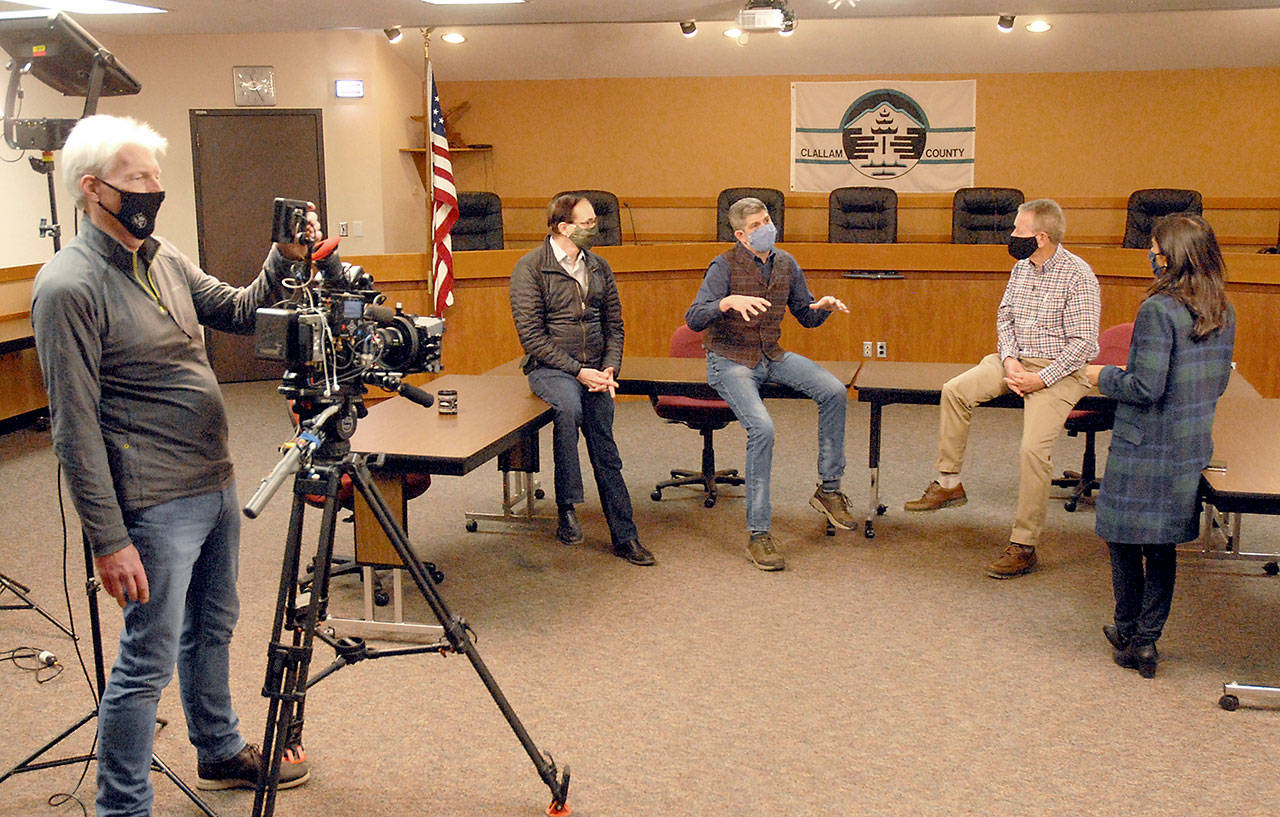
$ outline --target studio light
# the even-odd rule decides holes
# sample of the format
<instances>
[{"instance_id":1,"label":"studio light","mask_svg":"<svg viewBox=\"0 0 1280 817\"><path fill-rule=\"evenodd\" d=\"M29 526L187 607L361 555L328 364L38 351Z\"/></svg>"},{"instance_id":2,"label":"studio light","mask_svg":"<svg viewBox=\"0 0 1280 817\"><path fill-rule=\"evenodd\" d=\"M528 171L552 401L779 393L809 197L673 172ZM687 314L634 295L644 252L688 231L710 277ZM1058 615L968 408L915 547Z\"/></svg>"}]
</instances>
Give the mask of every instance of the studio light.
<instances>
[{"instance_id":1,"label":"studio light","mask_svg":"<svg viewBox=\"0 0 1280 817\"><path fill-rule=\"evenodd\" d=\"M1001 15L998 19L997 26L998 30L1003 33L1007 33L1013 31L1015 17L1012 15Z\"/></svg>"},{"instance_id":2,"label":"studio light","mask_svg":"<svg viewBox=\"0 0 1280 817\"><path fill-rule=\"evenodd\" d=\"M1026 26L1026 28L1029 32L1036 33L1043 33L1049 31L1052 27L1049 23L1043 20L1036 20Z\"/></svg>"},{"instance_id":3,"label":"studio light","mask_svg":"<svg viewBox=\"0 0 1280 817\"><path fill-rule=\"evenodd\" d=\"M384 33L390 43L394 44L400 42L403 38L403 34L399 26L396 26L384 29Z\"/></svg>"},{"instance_id":4,"label":"studio light","mask_svg":"<svg viewBox=\"0 0 1280 817\"><path fill-rule=\"evenodd\" d=\"M697 30L696 23L690 19L686 21L683 21L679 24L682 35L686 38L691 38L697 35Z\"/></svg>"}]
</instances>

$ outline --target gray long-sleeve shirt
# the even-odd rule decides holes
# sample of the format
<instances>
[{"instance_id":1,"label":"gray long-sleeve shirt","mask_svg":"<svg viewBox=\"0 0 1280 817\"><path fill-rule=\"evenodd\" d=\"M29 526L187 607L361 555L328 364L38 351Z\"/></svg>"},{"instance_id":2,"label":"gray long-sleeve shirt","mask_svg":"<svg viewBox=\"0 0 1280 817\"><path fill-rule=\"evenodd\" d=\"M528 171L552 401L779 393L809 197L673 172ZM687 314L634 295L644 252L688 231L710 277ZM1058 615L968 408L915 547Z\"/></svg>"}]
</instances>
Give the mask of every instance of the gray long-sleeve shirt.
<instances>
[{"instance_id":1,"label":"gray long-sleeve shirt","mask_svg":"<svg viewBox=\"0 0 1280 817\"><path fill-rule=\"evenodd\" d=\"M123 520L124 512L223 488L233 476L227 445L227 422L218 383L208 362L201 325L238 333L253 332L257 308L276 299L278 282L289 273L290 262L273 248L256 280L239 289L202 272L193 262L162 239L147 239L138 254L148 260L159 302L135 279L130 251L84 218L78 235L39 271L33 286L32 324L50 406L54 449L65 470L74 503L97 556L107 555L130 544Z\"/></svg>"}]
</instances>

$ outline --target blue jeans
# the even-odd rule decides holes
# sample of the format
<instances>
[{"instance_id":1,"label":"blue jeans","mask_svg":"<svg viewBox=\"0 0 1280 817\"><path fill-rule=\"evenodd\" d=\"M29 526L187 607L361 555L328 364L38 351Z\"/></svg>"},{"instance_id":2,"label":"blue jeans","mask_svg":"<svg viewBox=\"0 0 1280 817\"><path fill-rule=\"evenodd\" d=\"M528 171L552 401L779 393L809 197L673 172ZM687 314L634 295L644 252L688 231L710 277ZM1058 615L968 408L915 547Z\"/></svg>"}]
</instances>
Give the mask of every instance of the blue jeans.
<instances>
[{"instance_id":1,"label":"blue jeans","mask_svg":"<svg viewBox=\"0 0 1280 817\"><path fill-rule=\"evenodd\" d=\"M630 497L621 472L622 462L613 436L614 402L608 393L588 391L574 376L556 368L539 367L528 374L531 391L554 408L553 432L554 486L557 505L576 505L584 500L583 482L578 453L578 434L581 429L613 544L618 545L638 538Z\"/></svg>"},{"instance_id":2,"label":"blue jeans","mask_svg":"<svg viewBox=\"0 0 1280 817\"><path fill-rule=\"evenodd\" d=\"M236 590L240 521L233 483L223 490L174 500L126 514L124 521L147 575L151 599L144 605L132 600L125 609L118 653L99 706L97 815L101 817L145 817L151 814L153 791L149 780L158 701L177 664L189 737L202 763L217 762L233 757L245 746L229 696L229 644L240 608Z\"/></svg>"},{"instance_id":3,"label":"blue jeans","mask_svg":"<svg viewBox=\"0 0 1280 817\"><path fill-rule=\"evenodd\" d=\"M764 358L752 369L711 351L707 351L708 382L729 405L747 433L745 480L748 531L765 533L771 526L770 480L774 435L773 423L759 394L760 388L765 383L783 384L806 395L818 402L818 472L824 489L837 490L845 468L844 437L848 395L845 386L833 375L814 362L798 354L786 352L780 360L774 361Z\"/></svg>"}]
</instances>

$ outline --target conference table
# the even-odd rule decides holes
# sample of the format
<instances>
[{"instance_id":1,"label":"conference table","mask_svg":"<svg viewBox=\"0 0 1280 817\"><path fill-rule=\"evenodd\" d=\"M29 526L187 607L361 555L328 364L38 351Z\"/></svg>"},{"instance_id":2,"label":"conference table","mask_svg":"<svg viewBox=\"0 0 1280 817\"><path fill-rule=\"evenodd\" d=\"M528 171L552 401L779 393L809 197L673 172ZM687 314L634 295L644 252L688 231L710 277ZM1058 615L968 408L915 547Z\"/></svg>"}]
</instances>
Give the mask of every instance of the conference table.
<instances>
[{"instance_id":1,"label":"conference table","mask_svg":"<svg viewBox=\"0 0 1280 817\"><path fill-rule=\"evenodd\" d=\"M1276 550L1248 551L1241 547L1241 514L1280 515L1280 400L1235 395L1230 388L1216 407L1213 432L1214 446L1213 461L1202 474L1200 493L1205 506L1201 521L1201 534L1195 549L1202 555L1214 558L1264 560L1267 574L1276 575L1280 570L1276 560L1280 554ZM1220 543L1214 534L1225 531L1225 539Z\"/></svg>"},{"instance_id":2,"label":"conference table","mask_svg":"<svg viewBox=\"0 0 1280 817\"><path fill-rule=\"evenodd\" d=\"M948 380L972 367L970 363L911 362L871 360L864 363L858 373L854 384L860 401L870 403L868 458L870 485L869 507L864 527L865 538L875 538L874 517L885 514L887 507L879 503L879 469L880 463L883 407L895 404L939 405L942 385ZM1262 400L1255 389L1233 370L1224 399ZM1108 410L1114 406L1114 400L1101 394L1095 388L1077 403L1077 409ZM991 407L1022 408L1023 399L1010 391L981 405Z\"/></svg>"},{"instance_id":3,"label":"conference table","mask_svg":"<svg viewBox=\"0 0 1280 817\"><path fill-rule=\"evenodd\" d=\"M524 377L451 374L435 379L426 388L434 392L450 389L457 391L457 414L441 414L436 405L428 409L399 396L372 405L350 441L352 450L365 454L376 485L404 526L407 521L404 476L413 473L461 477L494 458L503 475L502 514L465 512L467 529L474 531L482 520L511 524L541 524L545 518L536 514L533 474L539 467L538 433L553 417L553 409L530 392ZM356 562L365 567L363 619L329 619L335 630L352 635L407 637L440 632L438 627L403 623L401 570L394 570L392 622L374 621L372 565L398 567L402 562L361 497L355 498Z\"/></svg>"}]
</instances>

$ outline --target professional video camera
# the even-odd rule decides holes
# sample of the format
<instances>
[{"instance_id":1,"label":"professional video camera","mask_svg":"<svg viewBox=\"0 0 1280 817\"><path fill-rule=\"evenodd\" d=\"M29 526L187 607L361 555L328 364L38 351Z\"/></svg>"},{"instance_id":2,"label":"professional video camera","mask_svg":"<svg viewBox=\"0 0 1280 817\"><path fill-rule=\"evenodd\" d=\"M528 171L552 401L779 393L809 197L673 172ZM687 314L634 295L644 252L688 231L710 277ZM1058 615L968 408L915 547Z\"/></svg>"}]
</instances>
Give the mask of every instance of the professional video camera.
<instances>
[{"instance_id":1,"label":"professional video camera","mask_svg":"<svg viewBox=\"0 0 1280 817\"><path fill-rule=\"evenodd\" d=\"M370 384L414 398L414 389L400 381L407 374L439 371L444 319L411 314L384 304L384 295L374 289L373 277L359 266L348 264L313 269L312 262L325 259L337 244L333 239L311 247L307 259L299 264L302 274L285 282L294 291L290 302L280 307L258 309L255 350L257 357L287 363L279 390L284 396L311 409L355 399L358 403ZM273 222L273 241L301 244L307 221L308 202L276 198Z\"/></svg>"}]
</instances>

